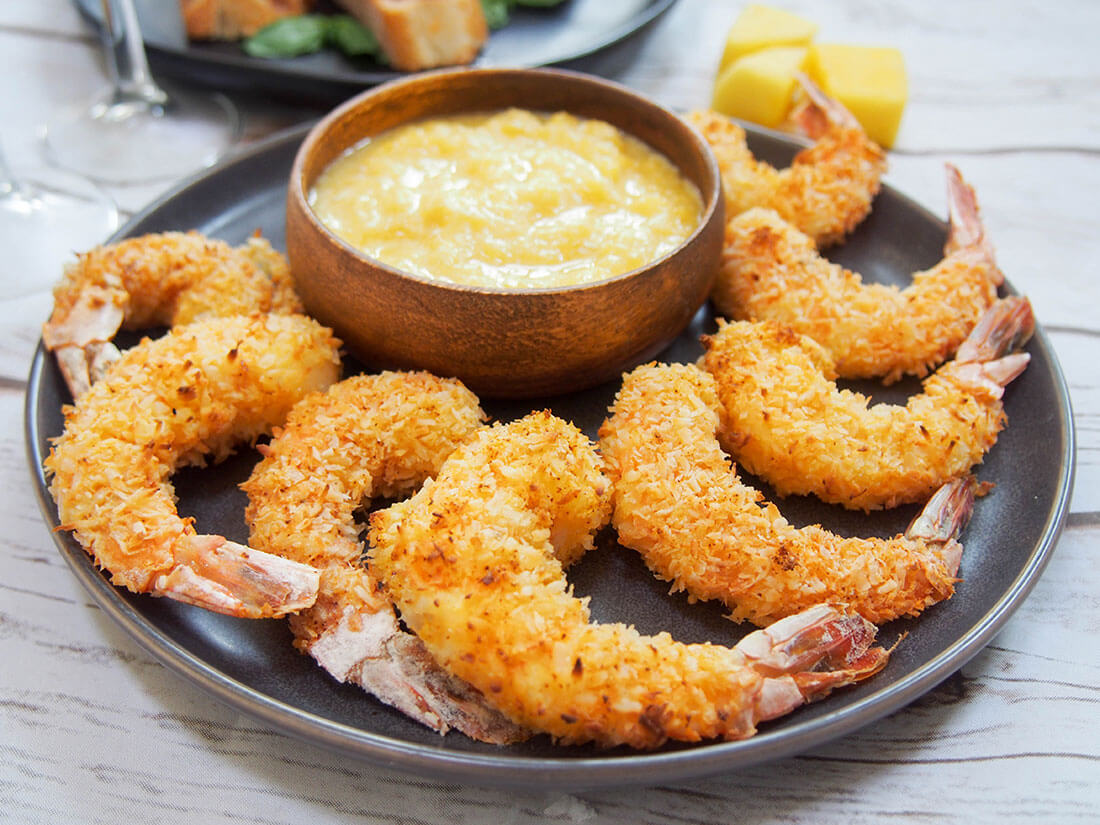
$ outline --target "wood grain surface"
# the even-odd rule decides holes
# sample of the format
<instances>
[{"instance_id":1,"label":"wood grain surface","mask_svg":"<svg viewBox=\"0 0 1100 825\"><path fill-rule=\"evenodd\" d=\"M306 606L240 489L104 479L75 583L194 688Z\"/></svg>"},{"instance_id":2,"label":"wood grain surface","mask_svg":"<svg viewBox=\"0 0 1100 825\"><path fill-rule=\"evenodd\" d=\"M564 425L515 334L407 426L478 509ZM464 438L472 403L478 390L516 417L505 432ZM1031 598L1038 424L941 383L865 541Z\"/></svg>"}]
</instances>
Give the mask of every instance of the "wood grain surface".
<instances>
[{"instance_id":1,"label":"wood grain surface","mask_svg":"<svg viewBox=\"0 0 1100 825\"><path fill-rule=\"evenodd\" d=\"M216 702L154 660L94 605L62 562L39 512L24 450L23 409L27 370L51 301L45 292L0 303L0 520L0 822L324 823L790 823L1100 822L1100 658L1100 567L1094 562L1100 536L1100 287L1096 275L1100 165L1100 3L1071 0L1048 5L1025 2L894 2L784 0L776 4L820 22L819 40L899 46L905 55L911 96L886 180L937 214L945 212L942 164L954 161L975 187L1002 267L1015 287L1028 294L1058 357L1070 389L1078 442L1075 490L1068 519L1052 559L1030 596L988 647L955 674L909 706L845 738L782 761L676 785L594 791L519 792L439 783L339 756L290 739ZM39 161L35 130L56 108L85 99L106 81L97 39L67 0L0 5L0 139L13 166ZM680 110L706 104L725 32L742 4L717 0L681 0L670 12L638 36L572 66L616 79ZM245 116L245 143L323 111L255 97L237 97ZM138 211L165 187L147 186L111 190L127 214Z\"/></svg>"}]
</instances>

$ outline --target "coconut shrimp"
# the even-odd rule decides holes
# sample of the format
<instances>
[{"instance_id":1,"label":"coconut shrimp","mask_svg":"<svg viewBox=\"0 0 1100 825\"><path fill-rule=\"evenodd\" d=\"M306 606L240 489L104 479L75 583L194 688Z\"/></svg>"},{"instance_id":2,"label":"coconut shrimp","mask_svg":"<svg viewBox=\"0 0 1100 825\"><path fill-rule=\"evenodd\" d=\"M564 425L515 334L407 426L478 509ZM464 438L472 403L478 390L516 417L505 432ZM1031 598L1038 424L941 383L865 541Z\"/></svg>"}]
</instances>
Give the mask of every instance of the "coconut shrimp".
<instances>
[{"instance_id":1,"label":"coconut shrimp","mask_svg":"<svg viewBox=\"0 0 1100 825\"><path fill-rule=\"evenodd\" d=\"M872 404L867 396L837 387L830 357L817 342L775 322L736 322L722 325L716 335L705 338L704 366L717 380L718 392L727 417L722 437L724 445L747 470L769 481L780 495L809 494L850 509L871 510L924 500L949 479L968 473L993 446L1005 422L1002 398L1005 386L1022 372L1030 359L1026 353L1005 354L1023 345L1031 334L1035 323L1028 300L1012 297L993 304L960 350L963 356L947 363L923 382L923 392L910 397L906 405Z\"/></svg>"},{"instance_id":2,"label":"coconut shrimp","mask_svg":"<svg viewBox=\"0 0 1100 825\"><path fill-rule=\"evenodd\" d=\"M666 633L646 637L623 623L590 623L586 600L573 597L562 570L592 546L594 533L609 516L611 489L593 445L574 427L544 412L480 431L473 441L457 450L415 496L372 515L371 567L394 599L403 616L442 665L477 687L513 721L566 742L653 748L668 740L738 739L752 735L759 721L775 718L838 687L870 676L885 664L888 652L872 646L875 630L867 621L823 605L746 637L737 647L677 643Z\"/></svg>"},{"instance_id":3,"label":"coconut shrimp","mask_svg":"<svg viewBox=\"0 0 1100 825\"><path fill-rule=\"evenodd\" d=\"M687 120L699 130L714 152L720 169L726 201L727 222L751 207L769 207L812 238L820 248L841 242L868 214L886 168L886 155L880 147L870 140L858 122L839 102L828 97L804 75L800 80L807 94L793 116L794 124L816 144L797 153L788 169L779 170L755 159L747 145L745 129L717 112L701 110L690 113Z\"/></svg>"},{"instance_id":4,"label":"coconut shrimp","mask_svg":"<svg viewBox=\"0 0 1100 825\"><path fill-rule=\"evenodd\" d=\"M249 548L219 536L198 534L189 518L180 518L170 477L175 468L224 459L238 443L252 441L282 421L294 403L309 392L329 385L339 377L338 341L329 330L301 315L212 318L176 328L157 340L146 339L128 351L74 405L65 407L65 428L44 462L61 523L111 576L113 583L135 592L164 596L230 615L254 618L284 614L311 605L317 595L318 575L313 568Z\"/></svg>"},{"instance_id":5,"label":"coconut shrimp","mask_svg":"<svg viewBox=\"0 0 1100 825\"><path fill-rule=\"evenodd\" d=\"M908 374L922 377L952 354L997 296L997 287L1004 281L978 213L976 197L955 167L947 165L949 231L944 260L932 268L914 274L908 287L863 282L861 276L818 255L812 239L782 219L775 210L751 208L728 223L720 272L710 297L717 311L731 320L776 320L819 342L833 357L838 375L847 378L884 377L888 383Z\"/></svg>"},{"instance_id":6,"label":"coconut shrimp","mask_svg":"<svg viewBox=\"0 0 1100 825\"><path fill-rule=\"evenodd\" d=\"M694 365L648 364L628 373L600 434L600 446L614 484L614 524L620 543L639 552L653 573L698 600L718 600L731 610L730 619L764 625L822 602L841 603L873 624L914 615L952 595L963 548L956 538L972 513L974 485L971 479L954 480L939 492L905 533L889 539L840 536L816 525L796 529L761 493L743 482L717 439L723 414L714 378Z\"/></svg>"},{"instance_id":7,"label":"coconut shrimp","mask_svg":"<svg viewBox=\"0 0 1100 825\"><path fill-rule=\"evenodd\" d=\"M274 312L282 314L303 312L284 257L258 236L237 249L194 232L169 232L132 238L85 252L67 267L54 292L54 308L43 328L43 342L54 354L74 398L79 398L120 354L112 341L120 328L135 329L184 324L202 317Z\"/></svg>"},{"instance_id":8,"label":"coconut shrimp","mask_svg":"<svg viewBox=\"0 0 1100 825\"><path fill-rule=\"evenodd\" d=\"M445 458L483 424L484 415L475 396L459 382L422 373L389 373L352 377L298 402L269 444L259 446L264 456L242 487L250 495L246 514L252 547L318 568L322 574L316 605L289 618L297 649L310 655L339 681L356 683L375 696L441 733L453 727L478 740L500 743L517 741L527 734L486 704L478 692L440 669L416 636L400 629L392 604L360 564L363 547L354 513L370 498L406 495L435 473Z\"/></svg>"}]
</instances>

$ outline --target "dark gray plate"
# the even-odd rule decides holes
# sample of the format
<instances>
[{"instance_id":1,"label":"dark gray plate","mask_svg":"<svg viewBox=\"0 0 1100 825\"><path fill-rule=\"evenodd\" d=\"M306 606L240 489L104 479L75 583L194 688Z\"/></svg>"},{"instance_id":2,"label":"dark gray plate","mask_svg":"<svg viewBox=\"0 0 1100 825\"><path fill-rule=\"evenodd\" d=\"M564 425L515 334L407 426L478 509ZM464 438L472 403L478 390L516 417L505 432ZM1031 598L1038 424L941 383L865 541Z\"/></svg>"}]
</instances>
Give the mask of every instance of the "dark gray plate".
<instances>
[{"instance_id":1,"label":"dark gray plate","mask_svg":"<svg viewBox=\"0 0 1100 825\"><path fill-rule=\"evenodd\" d=\"M355 688L338 684L307 658L293 652L285 622L236 620L167 600L135 595L112 587L68 533L52 532L62 554L95 601L156 658L223 701L290 735L352 755L443 781L573 788L635 783L660 783L727 771L801 751L851 731L911 702L964 664L988 642L1031 589L1051 554L1068 505L1073 473L1074 439L1066 384L1042 331L1030 342L1031 365L1006 391L1009 425L979 471L997 487L979 503L964 536L963 580L954 598L929 610L919 620L895 622L883 628L879 639L888 644L909 632L882 674L764 726L755 738L740 742L668 747L653 753L556 747L544 737L511 747L489 747L453 733L441 738ZM279 247L284 239L284 185L304 128L280 135L178 188L131 221L118 237L189 227L239 244L258 227ZM589 595L595 619L633 622L643 633L667 630L680 640L735 643L746 631L724 619L722 609L669 595L634 555L605 534L600 546L569 572L578 594ZM911 272L936 262L946 234L943 222L888 187L879 195L872 215L835 256L872 279L904 285ZM246 478L258 454L248 449L218 467L180 472L175 478L182 512L196 517L199 529L246 542L245 498L236 485ZM27 448L45 520L53 531L59 523L40 468L50 440L62 431L61 405L69 399L54 363L40 348L31 367L26 407ZM819 522L842 534L887 536L903 530L915 511L909 507L870 515L854 514L802 497L780 501L782 511L795 523ZM543 401L487 405L490 413L505 420L547 406L594 435L618 386L616 382L582 393ZM709 308L702 309L689 329L661 356L666 360L692 361L700 352L698 335L714 327ZM797 147L786 139L752 131L753 150L776 165L787 162ZM870 383L860 388L884 400L896 400L917 386L913 382L882 391Z\"/></svg>"},{"instance_id":2,"label":"dark gray plate","mask_svg":"<svg viewBox=\"0 0 1100 825\"><path fill-rule=\"evenodd\" d=\"M349 58L331 49L291 59L261 59L248 56L238 43L188 42L182 37L175 0L139 0L137 7L151 67L159 74L228 91L259 92L272 96L309 101L344 99L371 86L403 75L369 58ZM516 8L507 26L494 32L473 65L480 67L528 68L561 63L588 56L634 34L672 6L675 0L566 0L559 6L544 9ZM74 0L84 15L98 22L102 17L98 0ZM322 2L321 9L335 9L332 2Z\"/></svg>"}]
</instances>

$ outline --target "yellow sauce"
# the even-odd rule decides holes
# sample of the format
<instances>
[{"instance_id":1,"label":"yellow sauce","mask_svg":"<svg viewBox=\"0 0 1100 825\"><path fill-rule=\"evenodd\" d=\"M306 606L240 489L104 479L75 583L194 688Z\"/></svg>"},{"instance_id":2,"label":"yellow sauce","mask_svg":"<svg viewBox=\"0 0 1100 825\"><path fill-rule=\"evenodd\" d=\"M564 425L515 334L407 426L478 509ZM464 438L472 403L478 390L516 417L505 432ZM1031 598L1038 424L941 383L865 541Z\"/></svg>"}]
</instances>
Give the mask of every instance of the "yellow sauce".
<instances>
[{"instance_id":1,"label":"yellow sauce","mask_svg":"<svg viewBox=\"0 0 1100 825\"><path fill-rule=\"evenodd\" d=\"M360 143L330 164L310 191L310 203L316 214L335 234L372 257L400 269L442 281L507 289L556 287L598 281L638 268L677 248L697 227L704 207L697 189L662 155L606 122L581 118L562 112L546 115L516 108L496 113L439 118L398 127Z\"/></svg>"}]
</instances>

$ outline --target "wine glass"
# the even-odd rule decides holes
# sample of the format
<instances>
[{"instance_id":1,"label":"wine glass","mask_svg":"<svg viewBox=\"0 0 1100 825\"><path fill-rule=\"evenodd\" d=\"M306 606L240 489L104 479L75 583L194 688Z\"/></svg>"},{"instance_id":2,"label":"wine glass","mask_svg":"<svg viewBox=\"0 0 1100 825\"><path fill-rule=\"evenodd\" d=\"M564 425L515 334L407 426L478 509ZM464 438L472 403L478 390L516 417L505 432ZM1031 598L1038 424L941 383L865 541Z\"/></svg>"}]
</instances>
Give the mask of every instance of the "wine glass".
<instances>
[{"instance_id":1,"label":"wine glass","mask_svg":"<svg viewBox=\"0 0 1100 825\"><path fill-rule=\"evenodd\" d=\"M111 85L91 102L60 113L45 125L44 138L47 157L55 164L106 184L133 184L180 178L212 164L236 142L240 134L240 119L234 104L222 93L203 93L173 88L170 93L155 82L148 65L133 0L102 0L103 18L101 29L111 76Z\"/></svg>"},{"instance_id":2,"label":"wine glass","mask_svg":"<svg viewBox=\"0 0 1100 825\"><path fill-rule=\"evenodd\" d=\"M104 241L119 226L119 213L114 201L90 181L66 171L47 167L15 175L0 146L0 247L3 251L4 263L0 270L0 300L19 298L46 290L60 279L63 266L74 250L84 250Z\"/></svg>"}]
</instances>

